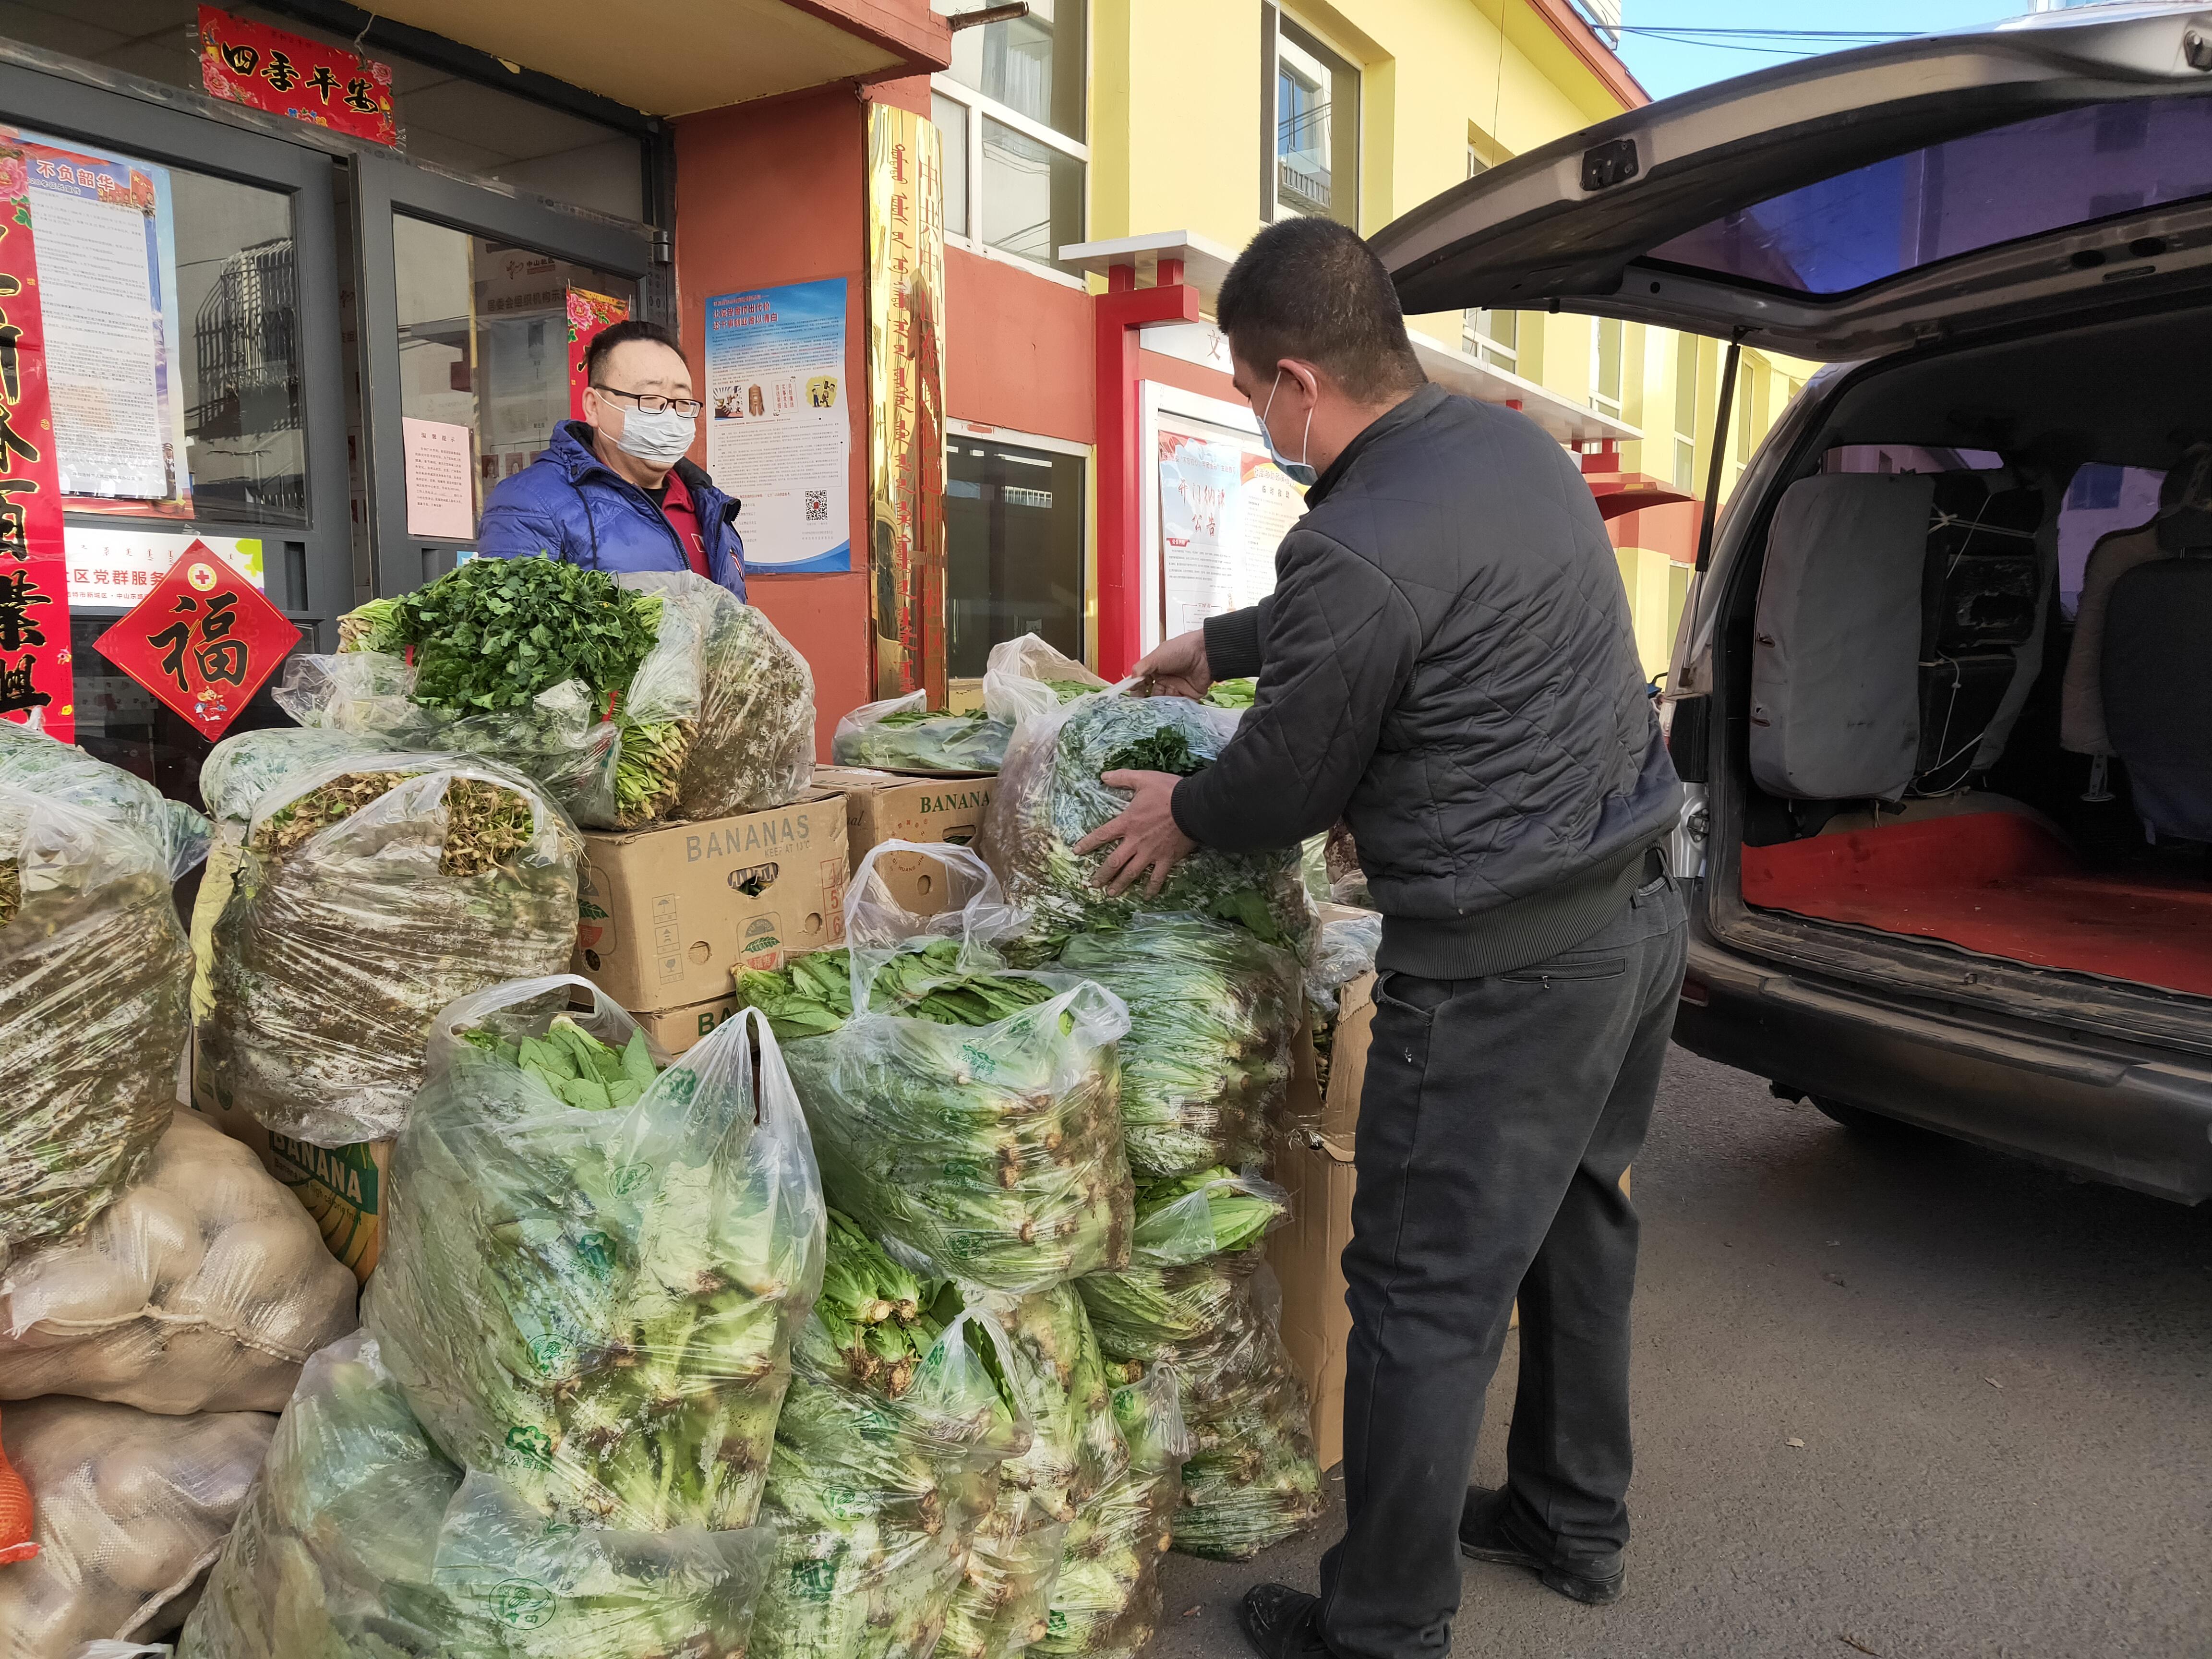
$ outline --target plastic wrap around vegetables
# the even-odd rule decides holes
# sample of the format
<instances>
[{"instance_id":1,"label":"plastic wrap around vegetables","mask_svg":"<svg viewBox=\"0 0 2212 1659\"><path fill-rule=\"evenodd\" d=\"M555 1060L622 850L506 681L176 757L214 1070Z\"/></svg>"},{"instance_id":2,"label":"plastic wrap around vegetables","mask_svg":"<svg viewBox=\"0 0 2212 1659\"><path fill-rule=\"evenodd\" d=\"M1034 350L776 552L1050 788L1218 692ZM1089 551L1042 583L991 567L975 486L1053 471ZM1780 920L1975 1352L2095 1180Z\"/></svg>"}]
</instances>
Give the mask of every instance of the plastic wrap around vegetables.
<instances>
[{"instance_id":1,"label":"plastic wrap around vegetables","mask_svg":"<svg viewBox=\"0 0 2212 1659\"><path fill-rule=\"evenodd\" d=\"M955 1298L969 1309L988 1315L1004 1335L1002 1378L1014 1401L1030 1421L1033 1434L1027 1450L1001 1465L999 1496L970 1552L967 1575L951 1604L939 1650L948 1659L993 1659L1025 1647L1047 1634L1051 1596L1069 1528L1090 1503L1127 1469L1130 1454L1115 1419L1111 1382L1079 1297L1070 1285L1017 1297L962 1285Z\"/></svg>"},{"instance_id":2,"label":"plastic wrap around vegetables","mask_svg":"<svg viewBox=\"0 0 2212 1659\"><path fill-rule=\"evenodd\" d=\"M988 653L981 686L984 711L990 718L1012 728L1035 714L1048 713L1074 698L1107 687L1107 682L1033 633L994 645Z\"/></svg>"},{"instance_id":3,"label":"plastic wrap around vegetables","mask_svg":"<svg viewBox=\"0 0 2212 1659\"><path fill-rule=\"evenodd\" d=\"M171 1121L179 1061L186 1041L190 952L173 903L173 883L205 855L208 823L133 776L36 732L0 721L0 1263L24 1243L69 1234L97 1215L137 1176Z\"/></svg>"},{"instance_id":4,"label":"plastic wrap around vegetables","mask_svg":"<svg viewBox=\"0 0 2212 1659\"><path fill-rule=\"evenodd\" d=\"M566 1519L647 1531L689 1524L723 1531L752 1523L789 1375L789 1340L813 1303L822 1271L823 1210L813 1154L774 1038L757 1018L736 1018L670 1064L624 1012L586 981L565 975L492 988L444 1011L430 1036L429 1078L395 1150L386 1238L363 1303L363 1322L424 1426L447 1455L507 1481L530 1502ZM563 1012L573 992L592 997L591 1013ZM760 1041L757 1114L751 1045Z\"/></svg>"},{"instance_id":5,"label":"plastic wrap around vegetables","mask_svg":"<svg viewBox=\"0 0 2212 1659\"><path fill-rule=\"evenodd\" d=\"M1116 897L1091 884L1106 853L1074 854L1073 847L1127 805L1128 793L1106 787L1101 775L1123 769L1194 774L1211 763L1235 731L1237 714L1176 696L1135 697L1109 692L1084 697L1023 722L1011 743L987 817L983 846L1012 904L1030 912L1030 929L1012 955L1024 963L1053 956L1073 933L1117 927L1144 911L1188 912L1237 922L1265 940L1297 953L1305 949L1312 920L1295 846L1279 852L1238 854L1203 848L1178 863L1157 896L1140 882Z\"/></svg>"},{"instance_id":6,"label":"plastic wrap around vegetables","mask_svg":"<svg viewBox=\"0 0 2212 1659\"><path fill-rule=\"evenodd\" d=\"M0 1659L69 1659L86 1640L158 1637L176 1626L176 1605L215 1559L260 1466L278 1419L259 1412L217 1413L183 1418L152 1415L118 1404L56 1396L7 1407L0 1422L0 1445L36 1495L35 1558L0 1568Z\"/></svg>"},{"instance_id":7,"label":"plastic wrap around vegetables","mask_svg":"<svg viewBox=\"0 0 2212 1659\"><path fill-rule=\"evenodd\" d=\"M273 734L255 734L254 762L220 769L211 800L225 827L194 911L194 944L206 963L200 1059L223 1105L243 1109L270 1129L329 1147L384 1138L396 1133L422 1080L423 1040L437 1012L453 1000L504 981L560 971L573 955L581 841L563 814L526 778L477 757L355 752L327 759L327 733L291 732L294 750L317 763L285 768Z\"/></svg>"},{"instance_id":8,"label":"plastic wrap around vegetables","mask_svg":"<svg viewBox=\"0 0 2212 1659\"><path fill-rule=\"evenodd\" d=\"M1132 1193L1121 1133L1115 1043L1128 1024L1121 1003L1096 985L1065 975L1006 972L987 943L1018 927L981 860L964 848L890 841L870 851L847 890L849 988L841 1007L821 976L836 971L817 955L776 975L739 975L738 996L790 1030L811 1019L824 1034L791 1042L787 1056L814 1138L828 1199L869 1234L918 1271L1012 1291L1036 1290L1126 1260ZM906 854L932 857L943 866L952 908L927 919L905 913L875 872L881 860Z\"/></svg>"},{"instance_id":9,"label":"plastic wrap around vegetables","mask_svg":"<svg viewBox=\"0 0 2212 1659\"><path fill-rule=\"evenodd\" d=\"M161 1413L282 1409L308 1354L355 1327L356 1280L325 1249L314 1222L293 1195L265 1172L251 1151L194 1113L179 1109L143 1177L78 1237L27 1249L0 1273L0 1401L61 1393L120 1402Z\"/></svg>"},{"instance_id":10,"label":"plastic wrap around vegetables","mask_svg":"<svg viewBox=\"0 0 2212 1659\"><path fill-rule=\"evenodd\" d=\"M1179 1382L1172 1368L1160 1366L1114 1391L1114 1417L1129 1455L1128 1467L1080 1507L1064 1539L1061 1562L1050 1600L1045 1635L1034 1644L1036 1652L1058 1659L1133 1659L1148 1644L1158 1625L1163 1603L1157 1575L1161 1556L1170 1548L1173 1521L1182 1499L1182 1465L1192 1449L1181 1413Z\"/></svg>"},{"instance_id":11,"label":"plastic wrap around vegetables","mask_svg":"<svg viewBox=\"0 0 2212 1659\"><path fill-rule=\"evenodd\" d=\"M484 755L539 781L580 823L625 829L660 818L690 820L778 806L796 798L811 778L814 716L811 670L763 614L694 572L606 574L545 558L471 561L409 596L374 601L342 619L339 654L295 659L276 697L304 726L343 728L397 747L450 750Z\"/></svg>"},{"instance_id":12,"label":"plastic wrap around vegetables","mask_svg":"<svg viewBox=\"0 0 2212 1659\"><path fill-rule=\"evenodd\" d=\"M1181 1174L1223 1164L1238 1166L1263 1162L1285 1100L1294 1036L1303 1012L1297 960L1243 929L1197 916L1146 913L1122 927L1072 938L1058 958L1061 969L1103 986L1124 1001L1132 1024L1120 1044L1121 1103L1127 1156L1139 1180Z\"/></svg>"},{"instance_id":13,"label":"plastic wrap around vegetables","mask_svg":"<svg viewBox=\"0 0 2212 1659\"><path fill-rule=\"evenodd\" d=\"M1322 909L1313 960L1304 980L1318 1089L1326 1091L1344 988L1352 981L1373 970L1382 934L1382 917L1376 912L1331 903Z\"/></svg>"},{"instance_id":14,"label":"plastic wrap around vegetables","mask_svg":"<svg viewBox=\"0 0 2212 1659\"><path fill-rule=\"evenodd\" d=\"M917 691L903 696L860 705L840 718L832 739L832 758L835 764L923 775L965 775L998 771L1012 726L981 713L955 713L928 709L927 691Z\"/></svg>"},{"instance_id":15,"label":"plastic wrap around vegetables","mask_svg":"<svg viewBox=\"0 0 2212 1659\"><path fill-rule=\"evenodd\" d=\"M763 1528L714 1534L690 1528L648 1534L549 1522L499 1480L448 1463L422 1431L370 1340L356 1334L310 1359L232 1537L183 1633L178 1659L742 1659L773 1542Z\"/></svg>"},{"instance_id":16,"label":"plastic wrap around vegetables","mask_svg":"<svg viewBox=\"0 0 2212 1659\"><path fill-rule=\"evenodd\" d=\"M755 1621L754 1659L931 1659L963 1575L975 1528L996 1501L1000 1463L1027 1450L1031 1429L1000 1389L996 1331L985 1316L962 1312L946 1321L933 1306L939 1288L894 1263L845 1218L831 1213L823 1291L793 1346L794 1378L780 1419L761 1521L778 1534L777 1561Z\"/></svg>"}]
</instances>

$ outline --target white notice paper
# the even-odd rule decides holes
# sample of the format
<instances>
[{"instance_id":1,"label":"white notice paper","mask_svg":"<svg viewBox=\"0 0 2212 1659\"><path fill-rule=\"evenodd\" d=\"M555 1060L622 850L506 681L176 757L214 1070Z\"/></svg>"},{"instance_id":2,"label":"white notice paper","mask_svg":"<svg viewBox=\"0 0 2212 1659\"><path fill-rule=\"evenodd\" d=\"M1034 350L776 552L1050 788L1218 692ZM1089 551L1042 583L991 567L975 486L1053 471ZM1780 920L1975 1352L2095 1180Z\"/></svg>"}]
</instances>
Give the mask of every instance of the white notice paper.
<instances>
[{"instance_id":1,"label":"white notice paper","mask_svg":"<svg viewBox=\"0 0 2212 1659\"><path fill-rule=\"evenodd\" d=\"M159 500L170 493L164 449L158 369L159 340L149 262L149 216L135 205L38 187L33 180L32 206L61 487L64 494Z\"/></svg>"},{"instance_id":2,"label":"white notice paper","mask_svg":"<svg viewBox=\"0 0 2212 1659\"><path fill-rule=\"evenodd\" d=\"M465 540L475 536L473 431L469 426L402 417L408 535Z\"/></svg>"}]
</instances>

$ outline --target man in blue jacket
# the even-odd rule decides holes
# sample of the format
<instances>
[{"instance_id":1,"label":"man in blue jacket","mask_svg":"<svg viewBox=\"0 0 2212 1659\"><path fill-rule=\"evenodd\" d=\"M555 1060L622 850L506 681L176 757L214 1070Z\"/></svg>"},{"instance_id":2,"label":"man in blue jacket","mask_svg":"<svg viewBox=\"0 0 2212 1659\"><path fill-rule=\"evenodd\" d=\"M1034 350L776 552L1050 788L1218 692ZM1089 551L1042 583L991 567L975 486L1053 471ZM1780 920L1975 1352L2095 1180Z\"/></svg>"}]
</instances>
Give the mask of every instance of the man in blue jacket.
<instances>
[{"instance_id":1,"label":"man in blue jacket","mask_svg":"<svg viewBox=\"0 0 2212 1659\"><path fill-rule=\"evenodd\" d=\"M744 598L743 544L735 526L741 503L717 489L705 471L686 459L702 410L683 354L668 331L654 323L628 319L600 332L586 349L585 419L560 422L546 451L528 468L503 480L490 494L482 517L477 549L480 556L506 558L541 554L609 572L693 570Z\"/></svg>"}]
</instances>

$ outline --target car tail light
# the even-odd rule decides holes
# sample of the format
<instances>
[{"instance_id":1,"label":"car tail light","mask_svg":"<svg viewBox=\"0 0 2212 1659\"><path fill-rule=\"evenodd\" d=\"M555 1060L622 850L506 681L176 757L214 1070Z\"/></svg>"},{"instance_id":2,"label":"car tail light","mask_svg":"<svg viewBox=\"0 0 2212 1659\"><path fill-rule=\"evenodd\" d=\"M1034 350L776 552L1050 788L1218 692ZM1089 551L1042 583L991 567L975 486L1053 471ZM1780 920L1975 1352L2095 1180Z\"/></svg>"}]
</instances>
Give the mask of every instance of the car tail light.
<instances>
[{"instance_id":1,"label":"car tail light","mask_svg":"<svg viewBox=\"0 0 2212 1659\"><path fill-rule=\"evenodd\" d=\"M1701 1009L1711 1006L1711 994L1707 986L1693 975L1686 973L1679 993L1680 1001Z\"/></svg>"}]
</instances>

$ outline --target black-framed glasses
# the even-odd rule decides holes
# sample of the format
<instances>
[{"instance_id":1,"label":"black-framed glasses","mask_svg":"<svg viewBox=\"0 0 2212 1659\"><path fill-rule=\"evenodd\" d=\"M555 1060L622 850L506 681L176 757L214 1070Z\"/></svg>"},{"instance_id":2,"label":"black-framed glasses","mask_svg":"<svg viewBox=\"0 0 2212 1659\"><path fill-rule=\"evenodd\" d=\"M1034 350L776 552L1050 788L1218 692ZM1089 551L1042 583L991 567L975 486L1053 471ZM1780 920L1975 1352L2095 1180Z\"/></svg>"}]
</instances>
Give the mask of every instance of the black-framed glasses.
<instances>
[{"instance_id":1,"label":"black-framed glasses","mask_svg":"<svg viewBox=\"0 0 2212 1659\"><path fill-rule=\"evenodd\" d=\"M704 404L700 400L672 398L659 394L641 394L612 388L599 383L592 383L592 388L605 395L628 400L642 412L655 413L672 410L684 418L696 418L703 411Z\"/></svg>"}]
</instances>

